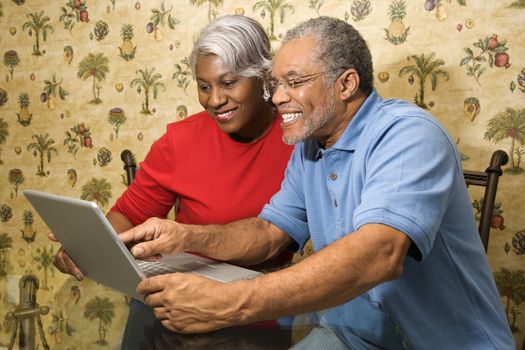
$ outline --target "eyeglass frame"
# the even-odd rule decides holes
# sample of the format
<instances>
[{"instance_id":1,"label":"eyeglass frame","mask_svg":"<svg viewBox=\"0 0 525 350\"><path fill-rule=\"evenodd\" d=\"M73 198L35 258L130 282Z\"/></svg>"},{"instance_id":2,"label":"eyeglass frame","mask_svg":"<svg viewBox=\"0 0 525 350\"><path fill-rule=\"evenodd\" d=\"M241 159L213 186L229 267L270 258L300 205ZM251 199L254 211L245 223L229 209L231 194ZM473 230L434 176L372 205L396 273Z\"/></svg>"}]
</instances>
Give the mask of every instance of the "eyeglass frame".
<instances>
[{"instance_id":1,"label":"eyeglass frame","mask_svg":"<svg viewBox=\"0 0 525 350\"><path fill-rule=\"evenodd\" d=\"M320 76L331 72L344 69L349 69L342 67L336 68L305 75L298 75L296 76L277 79L273 78L268 79L267 82L271 96L273 96L279 87L279 86L283 86L283 88L286 92L289 89L294 90L300 87L313 81ZM293 72L289 72L285 74L293 75Z\"/></svg>"}]
</instances>

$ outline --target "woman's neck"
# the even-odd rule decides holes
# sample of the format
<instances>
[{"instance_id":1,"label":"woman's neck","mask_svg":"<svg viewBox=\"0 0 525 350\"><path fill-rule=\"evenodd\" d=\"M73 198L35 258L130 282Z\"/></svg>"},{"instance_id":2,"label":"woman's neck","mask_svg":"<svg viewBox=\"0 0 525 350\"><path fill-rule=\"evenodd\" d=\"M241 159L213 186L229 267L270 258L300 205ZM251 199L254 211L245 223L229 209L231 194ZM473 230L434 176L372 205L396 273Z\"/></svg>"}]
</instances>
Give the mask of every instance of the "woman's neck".
<instances>
[{"instance_id":1,"label":"woman's neck","mask_svg":"<svg viewBox=\"0 0 525 350\"><path fill-rule=\"evenodd\" d=\"M238 142L245 143L250 143L254 142L258 140L266 134L270 129L273 123L275 115L274 109L270 103L263 103L256 117L252 119L251 123L247 125L244 131L240 133L230 134L229 135L232 139Z\"/></svg>"}]
</instances>

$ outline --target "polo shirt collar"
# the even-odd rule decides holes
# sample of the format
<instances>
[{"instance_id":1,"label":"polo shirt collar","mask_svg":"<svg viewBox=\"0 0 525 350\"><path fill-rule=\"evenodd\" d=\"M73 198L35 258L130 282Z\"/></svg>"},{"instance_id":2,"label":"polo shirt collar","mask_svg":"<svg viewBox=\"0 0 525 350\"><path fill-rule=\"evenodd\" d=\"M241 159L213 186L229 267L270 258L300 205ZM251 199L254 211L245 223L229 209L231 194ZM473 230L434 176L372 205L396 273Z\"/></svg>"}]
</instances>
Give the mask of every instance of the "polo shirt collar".
<instances>
[{"instance_id":1,"label":"polo shirt collar","mask_svg":"<svg viewBox=\"0 0 525 350\"><path fill-rule=\"evenodd\" d=\"M378 95L375 89L374 89L359 109L350 122L341 136L330 149L334 149L348 151L354 151L358 143L360 135L365 127L368 118L367 117L373 109L377 108L377 105L382 102L382 97ZM316 141L317 149L315 158L319 158L327 151L320 146Z\"/></svg>"}]
</instances>

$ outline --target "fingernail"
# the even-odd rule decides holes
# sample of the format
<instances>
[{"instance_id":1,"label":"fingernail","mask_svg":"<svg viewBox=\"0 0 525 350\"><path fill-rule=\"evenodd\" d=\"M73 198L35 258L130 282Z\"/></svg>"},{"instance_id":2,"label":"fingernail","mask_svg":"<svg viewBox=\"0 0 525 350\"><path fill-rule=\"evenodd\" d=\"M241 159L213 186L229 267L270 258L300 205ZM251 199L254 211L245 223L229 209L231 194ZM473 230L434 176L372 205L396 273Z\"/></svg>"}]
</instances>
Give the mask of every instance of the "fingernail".
<instances>
[{"instance_id":1,"label":"fingernail","mask_svg":"<svg viewBox=\"0 0 525 350\"><path fill-rule=\"evenodd\" d=\"M140 256L144 253L144 249L140 247L137 247L133 248L133 254L136 256Z\"/></svg>"},{"instance_id":2,"label":"fingernail","mask_svg":"<svg viewBox=\"0 0 525 350\"><path fill-rule=\"evenodd\" d=\"M83 280L82 279L82 275L78 273L76 274L75 275L76 279L79 281Z\"/></svg>"}]
</instances>

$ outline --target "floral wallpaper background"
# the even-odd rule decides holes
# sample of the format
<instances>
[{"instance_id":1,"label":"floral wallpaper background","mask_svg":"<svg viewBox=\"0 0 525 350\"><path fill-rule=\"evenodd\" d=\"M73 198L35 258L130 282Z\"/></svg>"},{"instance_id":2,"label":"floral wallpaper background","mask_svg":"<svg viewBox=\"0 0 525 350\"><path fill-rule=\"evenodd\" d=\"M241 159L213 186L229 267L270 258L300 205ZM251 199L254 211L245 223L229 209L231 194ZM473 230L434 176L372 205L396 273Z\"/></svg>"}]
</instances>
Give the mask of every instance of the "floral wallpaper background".
<instances>
[{"instance_id":1,"label":"floral wallpaper background","mask_svg":"<svg viewBox=\"0 0 525 350\"><path fill-rule=\"evenodd\" d=\"M150 1L98 0L1 0L0 6L0 347L8 347L15 324L14 314L19 302L19 279L30 282L38 279L37 303L42 307L40 316L44 339L52 349L96 349L118 347L127 314L128 298L89 280L80 283L54 269L52 259L59 246L47 240L48 229L20 192L25 189L43 190L94 201L107 211L125 188L125 175L119 153L128 147L139 161L145 156L151 143L163 133L166 125L201 110L196 98L196 87L188 68L188 57L194 40L200 29L216 16L235 13L252 17L263 23L276 49L285 31L305 19L322 15L339 17L358 28L370 44L375 64L375 86L382 96L410 100L433 113L448 129L457 141L465 169L484 171L494 150L503 149L511 156L500 182L488 254L508 320L517 340L521 344L525 330L525 200L523 196L525 180L525 35L519 23L525 23L525 0L382 0L261 0L257 1L191 0L154 0ZM482 202L480 189L471 189L473 215L478 215ZM43 342L37 332L37 345Z\"/></svg>"}]
</instances>

